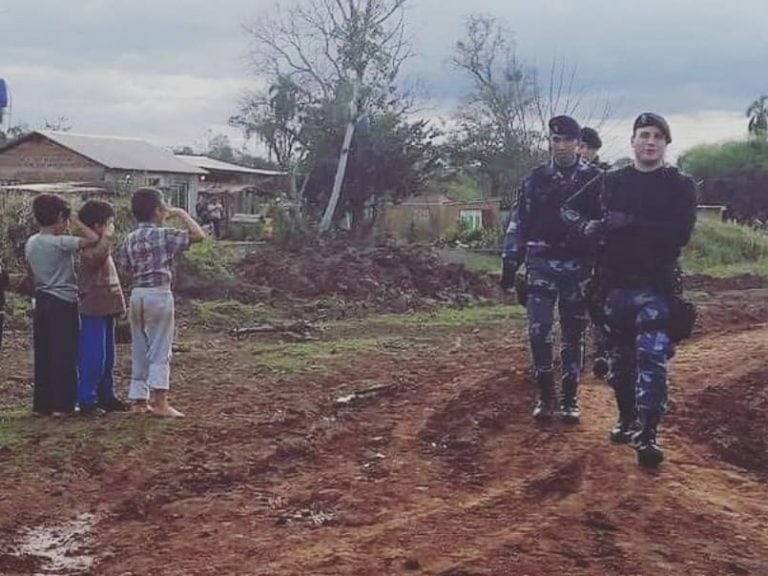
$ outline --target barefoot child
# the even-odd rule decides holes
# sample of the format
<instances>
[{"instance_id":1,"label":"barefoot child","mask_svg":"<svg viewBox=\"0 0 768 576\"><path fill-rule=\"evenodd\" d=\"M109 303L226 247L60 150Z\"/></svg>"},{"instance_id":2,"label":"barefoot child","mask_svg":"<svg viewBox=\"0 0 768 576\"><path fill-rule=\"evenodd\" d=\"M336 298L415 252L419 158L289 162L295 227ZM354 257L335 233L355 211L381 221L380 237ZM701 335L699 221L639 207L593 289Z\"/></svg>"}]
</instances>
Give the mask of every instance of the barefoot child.
<instances>
[{"instance_id":1,"label":"barefoot child","mask_svg":"<svg viewBox=\"0 0 768 576\"><path fill-rule=\"evenodd\" d=\"M111 254L112 240L114 233L114 209L109 203L99 200L89 200L80 209L78 215L81 221L99 235L99 241L81 252L78 278L80 302L79 376L78 399L81 415L93 415L101 411L123 411L128 408L115 396L113 374L115 359L115 319L125 312L125 301L116 268Z\"/></svg>"},{"instance_id":2,"label":"barefoot child","mask_svg":"<svg viewBox=\"0 0 768 576\"><path fill-rule=\"evenodd\" d=\"M136 412L151 411L157 415L179 417L184 415L168 403L171 351L174 329L174 301L171 289L171 267L174 256L190 247L190 243L202 241L205 234L195 220L182 209L165 206L160 190L153 188L142 188L135 191L132 197L132 212L139 226L127 236L118 253L118 265L131 273L133 286L130 299L130 319L132 342L132 373L129 398L133 403L132 410ZM181 230L164 226L166 217L177 216L187 230Z\"/></svg>"},{"instance_id":3,"label":"barefoot child","mask_svg":"<svg viewBox=\"0 0 768 576\"><path fill-rule=\"evenodd\" d=\"M25 255L35 286L35 306L33 328L34 368L33 413L59 416L73 413L77 398L77 369L79 328L77 286L73 262L73 253L98 241L97 234L73 216L72 221L83 237L65 235L70 221L71 210L69 203L58 195L40 194L34 198L32 207L35 218L41 230L29 238L25 246Z\"/></svg>"}]
</instances>

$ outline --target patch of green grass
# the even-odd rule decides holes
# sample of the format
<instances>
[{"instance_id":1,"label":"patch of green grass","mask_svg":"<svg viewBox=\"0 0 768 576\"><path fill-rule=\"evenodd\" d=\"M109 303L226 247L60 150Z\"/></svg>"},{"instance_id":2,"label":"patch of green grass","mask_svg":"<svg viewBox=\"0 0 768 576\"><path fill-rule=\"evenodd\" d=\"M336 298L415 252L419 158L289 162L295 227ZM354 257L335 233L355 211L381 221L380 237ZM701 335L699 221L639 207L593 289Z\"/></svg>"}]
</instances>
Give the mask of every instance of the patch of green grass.
<instances>
[{"instance_id":1,"label":"patch of green grass","mask_svg":"<svg viewBox=\"0 0 768 576\"><path fill-rule=\"evenodd\" d=\"M30 325L32 316L31 299L9 291L6 296L6 320L10 328L22 328Z\"/></svg>"},{"instance_id":2,"label":"patch of green grass","mask_svg":"<svg viewBox=\"0 0 768 576\"><path fill-rule=\"evenodd\" d=\"M349 338L329 341L321 341L281 344L258 344L251 349L255 367L275 372L286 373L291 373L306 369L323 370L323 363L329 360L342 358L346 359L375 352L391 346L391 339L377 338Z\"/></svg>"},{"instance_id":3,"label":"patch of green grass","mask_svg":"<svg viewBox=\"0 0 768 576\"><path fill-rule=\"evenodd\" d=\"M4 448L3 459L5 465L30 468L42 465L62 469L83 465L96 466L122 456L128 449L148 447L159 439L166 423L159 419L141 418L132 418L119 415L96 419L75 417L59 419L47 417L34 417L29 414L27 406L7 406L0 409L0 447Z\"/></svg>"},{"instance_id":4,"label":"patch of green grass","mask_svg":"<svg viewBox=\"0 0 768 576\"><path fill-rule=\"evenodd\" d=\"M698 222L690 243L685 249L683 257L683 269L690 274L705 274L717 277L725 277L743 274L753 274L768 277L768 235L755 231L747 227L732 223L725 223L709 218L702 218Z\"/></svg>"},{"instance_id":5,"label":"patch of green grass","mask_svg":"<svg viewBox=\"0 0 768 576\"><path fill-rule=\"evenodd\" d=\"M500 256L492 251L488 252L478 252L457 248L444 248L437 250L440 257L447 262L464 265L467 269L477 273L485 273L489 274L500 275L501 271L501 260Z\"/></svg>"},{"instance_id":6,"label":"patch of green grass","mask_svg":"<svg viewBox=\"0 0 768 576\"><path fill-rule=\"evenodd\" d=\"M206 288L225 288L233 286L236 282L233 259L228 251L219 246L216 241L207 237L204 241L192 245L190 249L184 253L178 264L176 272L176 288L183 290Z\"/></svg>"},{"instance_id":7,"label":"patch of green grass","mask_svg":"<svg viewBox=\"0 0 768 576\"><path fill-rule=\"evenodd\" d=\"M519 305L495 304L493 305L481 305L462 308L442 308L432 311L403 314L388 314L370 317L366 322L373 325L388 326L459 327L472 327L487 324L499 323L514 319L524 318L525 310Z\"/></svg>"},{"instance_id":8,"label":"patch of green grass","mask_svg":"<svg viewBox=\"0 0 768 576\"><path fill-rule=\"evenodd\" d=\"M230 328L261 323L274 319L274 313L261 304L246 304L233 300L192 300L192 306L194 314L200 321L209 326Z\"/></svg>"}]
</instances>

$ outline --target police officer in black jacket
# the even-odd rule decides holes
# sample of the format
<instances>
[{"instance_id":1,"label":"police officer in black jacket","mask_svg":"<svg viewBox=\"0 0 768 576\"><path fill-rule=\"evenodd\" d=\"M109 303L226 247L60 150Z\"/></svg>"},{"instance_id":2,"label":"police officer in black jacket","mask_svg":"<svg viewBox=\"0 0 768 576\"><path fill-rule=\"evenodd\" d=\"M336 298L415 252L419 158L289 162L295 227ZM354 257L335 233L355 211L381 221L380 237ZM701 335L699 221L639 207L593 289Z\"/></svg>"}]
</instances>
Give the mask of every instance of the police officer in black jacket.
<instances>
[{"instance_id":1,"label":"police officer in black jacket","mask_svg":"<svg viewBox=\"0 0 768 576\"><path fill-rule=\"evenodd\" d=\"M634 443L640 465L657 466L663 459L663 453L656 441L657 428L667 403L667 363L673 352L674 313L678 308L678 258L691 236L696 216L696 192L693 180L664 164L664 155L672 134L665 119L657 114L643 113L635 119L631 141L634 152L634 165L608 172L566 202L562 211L563 219L585 237L599 241L597 267L599 302L596 310L606 330L606 346L609 364L608 382L615 391L619 417L610 437L616 443Z\"/></svg>"}]
</instances>

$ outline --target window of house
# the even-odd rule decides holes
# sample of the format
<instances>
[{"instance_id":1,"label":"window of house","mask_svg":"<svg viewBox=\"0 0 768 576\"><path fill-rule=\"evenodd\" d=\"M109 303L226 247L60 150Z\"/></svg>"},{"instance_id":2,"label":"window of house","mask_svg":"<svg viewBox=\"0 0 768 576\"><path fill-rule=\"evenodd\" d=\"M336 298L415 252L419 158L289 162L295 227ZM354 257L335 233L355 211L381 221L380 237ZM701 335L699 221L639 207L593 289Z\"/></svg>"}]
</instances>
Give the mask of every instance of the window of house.
<instances>
[{"instance_id":1,"label":"window of house","mask_svg":"<svg viewBox=\"0 0 768 576\"><path fill-rule=\"evenodd\" d=\"M242 214L251 214L249 215L257 214L259 210L258 200L254 191L250 190L240 191L238 198L238 203L236 212Z\"/></svg>"},{"instance_id":2,"label":"window of house","mask_svg":"<svg viewBox=\"0 0 768 576\"><path fill-rule=\"evenodd\" d=\"M482 223L482 210L460 210L460 222L469 230L479 230L483 228Z\"/></svg>"},{"instance_id":3,"label":"window of house","mask_svg":"<svg viewBox=\"0 0 768 576\"><path fill-rule=\"evenodd\" d=\"M177 181L172 183L167 187L165 189L165 193L166 199L172 206L181 208L187 211L189 210L189 186L188 182Z\"/></svg>"}]
</instances>

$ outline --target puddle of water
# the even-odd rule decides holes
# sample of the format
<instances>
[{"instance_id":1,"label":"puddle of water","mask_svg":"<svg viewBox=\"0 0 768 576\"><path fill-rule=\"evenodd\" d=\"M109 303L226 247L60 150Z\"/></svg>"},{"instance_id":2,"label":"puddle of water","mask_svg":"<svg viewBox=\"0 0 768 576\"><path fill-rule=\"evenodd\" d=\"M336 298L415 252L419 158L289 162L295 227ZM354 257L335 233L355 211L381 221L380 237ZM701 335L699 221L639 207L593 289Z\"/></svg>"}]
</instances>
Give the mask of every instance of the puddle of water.
<instances>
[{"instance_id":1,"label":"puddle of water","mask_svg":"<svg viewBox=\"0 0 768 576\"><path fill-rule=\"evenodd\" d=\"M20 555L28 555L40 558L42 562L41 568L35 572L35 576L85 575L92 568L95 560L90 551L92 529L97 519L95 515L89 514L81 514L76 520L59 525L51 526L41 526L25 530L20 536L18 551Z\"/></svg>"}]
</instances>

